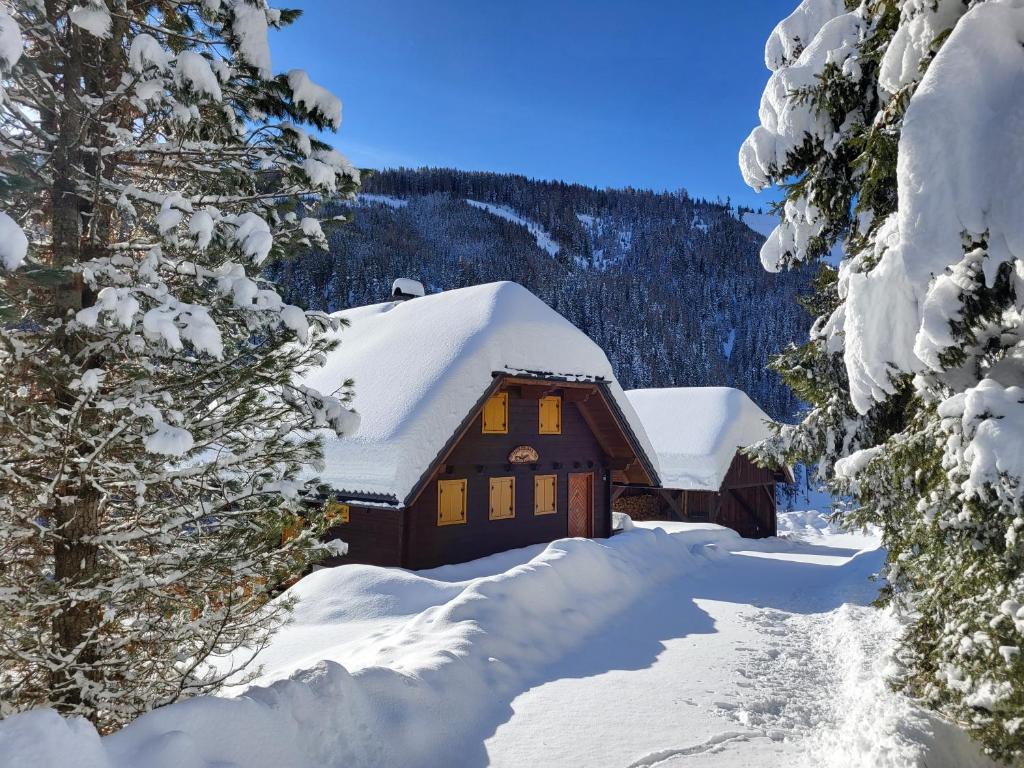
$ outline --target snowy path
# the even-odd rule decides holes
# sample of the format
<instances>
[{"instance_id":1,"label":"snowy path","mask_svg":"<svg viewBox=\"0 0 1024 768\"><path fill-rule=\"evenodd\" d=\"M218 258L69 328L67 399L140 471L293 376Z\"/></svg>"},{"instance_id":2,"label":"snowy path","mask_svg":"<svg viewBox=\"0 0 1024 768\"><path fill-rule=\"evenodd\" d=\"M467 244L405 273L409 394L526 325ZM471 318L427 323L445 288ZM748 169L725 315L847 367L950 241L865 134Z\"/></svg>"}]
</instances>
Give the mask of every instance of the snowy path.
<instances>
[{"instance_id":1,"label":"snowy path","mask_svg":"<svg viewBox=\"0 0 1024 768\"><path fill-rule=\"evenodd\" d=\"M837 608L845 601L867 603L874 595L867 577L881 566L881 553L863 539L838 547L829 536L830 545L800 546L779 542L757 545L757 551L738 551L704 569L674 579L617 619L614 625L557 667L557 679L527 691L511 703L514 714L486 744L494 766L578 764L593 766L736 765L756 756L759 765L792 765L794 755L802 752L811 727L828 724L838 670L830 663L820 638L827 636Z\"/></svg>"},{"instance_id":2,"label":"snowy path","mask_svg":"<svg viewBox=\"0 0 1024 768\"><path fill-rule=\"evenodd\" d=\"M514 713L485 744L492 766L569 765L670 768L674 766L791 766L795 764L842 766L912 766L929 757L928 766L968 766L974 756L959 737L935 747L929 722L901 699L890 693L877 673L879 648L897 631L893 622L868 605L877 589L867 578L879 569L883 555L871 538L856 536L828 536L804 545L776 541L754 544L696 573L674 579L617 619L613 626L551 670L550 681L523 693L510 704Z\"/></svg>"}]
</instances>

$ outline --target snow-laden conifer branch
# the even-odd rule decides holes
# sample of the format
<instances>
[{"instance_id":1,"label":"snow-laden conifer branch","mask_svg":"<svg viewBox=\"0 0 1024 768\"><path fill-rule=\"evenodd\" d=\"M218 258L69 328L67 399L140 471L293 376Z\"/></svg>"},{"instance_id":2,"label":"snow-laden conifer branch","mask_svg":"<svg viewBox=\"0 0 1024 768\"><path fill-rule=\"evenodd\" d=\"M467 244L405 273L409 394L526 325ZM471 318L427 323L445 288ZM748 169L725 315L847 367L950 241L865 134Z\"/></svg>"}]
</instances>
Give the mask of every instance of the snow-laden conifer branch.
<instances>
[{"instance_id":1,"label":"snow-laden conifer branch","mask_svg":"<svg viewBox=\"0 0 1024 768\"><path fill-rule=\"evenodd\" d=\"M852 523L878 523L887 535L889 591L910 622L902 652L904 689L973 731L994 755L1010 761L1021 759L1024 728L1024 461L1024 367L1024 216L1024 141L1019 118L1024 96L1024 8L1018 0L866 2L806 0L775 29L765 49L770 78L761 102L760 121L740 150L740 165L750 186L784 185L780 222L761 250L768 269L815 262L839 242L846 254L837 267L822 266L809 308L818 317L807 345L784 352L775 365L801 398L812 406L799 425L784 428L754 453L815 463L835 490L854 493L862 506L845 517Z\"/></svg>"}]
</instances>

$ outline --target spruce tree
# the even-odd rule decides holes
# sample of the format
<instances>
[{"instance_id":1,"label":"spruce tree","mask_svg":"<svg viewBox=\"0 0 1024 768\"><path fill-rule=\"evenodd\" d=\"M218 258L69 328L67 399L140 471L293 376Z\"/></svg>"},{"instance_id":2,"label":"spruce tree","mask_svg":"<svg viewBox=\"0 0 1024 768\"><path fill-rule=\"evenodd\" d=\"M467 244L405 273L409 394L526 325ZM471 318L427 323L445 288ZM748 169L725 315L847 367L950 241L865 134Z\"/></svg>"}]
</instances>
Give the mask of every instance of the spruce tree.
<instances>
[{"instance_id":1,"label":"spruce tree","mask_svg":"<svg viewBox=\"0 0 1024 768\"><path fill-rule=\"evenodd\" d=\"M110 730L148 709L213 689L243 672L287 613L288 603L266 604L274 589L294 578L322 553L316 512L296 536L307 469L321 459L320 433L354 429L356 418L345 406L349 383L339 381L337 392L321 394L293 385L294 372L321 362L332 321L287 304L261 275L269 261L324 238L318 220L302 215L322 195L349 195L359 176L344 158L303 128L338 128L341 104L300 70L273 75L267 33L296 19L297 12L270 9L264 0L151 0L23 0L0 7L0 147L5 161L0 179L0 678L3 714L46 704Z\"/></svg>"},{"instance_id":2,"label":"spruce tree","mask_svg":"<svg viewBox=\"0 0 1024 768\"><path fill-rule=\"evenodd\" d=\"M896 683L918 700L968 729L993 756L1012 763L1024 759L1024 462L1024 370L1020 364L1024 294L1024 195L1020 167L1024 150L1019 118L1024 99L1024 7L1013 0L908 2L888 0L806 0L770 35L765 60L772 73L761 104L760 122L742 147L739 160L747 182L757 189L779 183L785 195L780 224L761 249L767 269L816 261L820 274L807 308L818 318L807 343L784 352L774 364L809 408L801 421L755 449L756 456L817 464L821 479L837 492L854 494L860 505L842 514L849 524L878 524L888 553L884 598L906 617L906 630L895 655L902 667ZM837 267L823 258L839 242L845 253Z\"/></svg>"}]
</instances>

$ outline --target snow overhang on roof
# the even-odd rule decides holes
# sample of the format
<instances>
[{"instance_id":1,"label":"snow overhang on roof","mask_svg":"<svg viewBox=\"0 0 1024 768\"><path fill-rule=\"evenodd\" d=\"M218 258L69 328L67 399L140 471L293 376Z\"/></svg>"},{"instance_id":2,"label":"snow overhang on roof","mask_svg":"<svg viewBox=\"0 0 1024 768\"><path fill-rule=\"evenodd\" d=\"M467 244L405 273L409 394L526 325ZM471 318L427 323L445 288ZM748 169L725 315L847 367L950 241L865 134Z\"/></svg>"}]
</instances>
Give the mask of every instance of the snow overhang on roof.
<instances>
[{"instance_id":1,"label":"snow overhang on roof","mask_svg":"<svg viewBox=\"0 0 1024 768\"><path fill-rule=\"evenodd\" d=\"M725 387L696 387L629 390L626 395L642 422L657 455L662 484L664 488L709 491L719 490L738 449L746 447L770 436L770 418L741 390Z\"/></svg>"},{"instance_id":2,"label":"snow overhang on roof","mask_svg":"<svg viewBox=\"0 0 1024 768\"><path fill-rule=\"evenodd\" d=\"M649 464L657 472L655 453L632 406L619 385L605 353L580 330L524 287L512 282L498 282L427 295L404 302L389 302L335 313L351 324L337 334L341 344L328 356L325 367L308 372L301 382L322 392L335 391L348 377L354 380L353 408L361 415L359 432L341 439L329 434L325 442L325 466L319 477L326 484L343 493L391 498L402 504L411 500L407 497L494 380L495 374L531 374L578 381L603 381Z\"/></svg>"}]
</instances>

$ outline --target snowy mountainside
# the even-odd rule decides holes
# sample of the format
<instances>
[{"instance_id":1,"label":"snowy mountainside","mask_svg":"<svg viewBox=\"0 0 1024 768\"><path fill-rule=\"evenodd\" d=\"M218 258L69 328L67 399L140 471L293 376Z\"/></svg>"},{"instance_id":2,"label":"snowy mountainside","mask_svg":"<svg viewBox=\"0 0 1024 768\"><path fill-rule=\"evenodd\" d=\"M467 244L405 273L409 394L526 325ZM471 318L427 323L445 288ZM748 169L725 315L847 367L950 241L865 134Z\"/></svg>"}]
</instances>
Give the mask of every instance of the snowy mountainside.
<instances>
[{"instance_id":1,"label":"snowy mountainside","mask_svg":"<svg viewBox=\"0 0 1024 768\"><path fill-rule=\"evenodd\" d=\"M744 389L772 418L790 418L796 402L766 364L771 355L788 343L806 338L809 320L793 299L810 282L808 273L765 274L757 257L764 236L742 224L729 206L692 198L682 192L670 194L631 189L601 190L557 182L534 181L518 176L436 169L376 172L365 181L362 195L354 201L335 204L330 212L352 218L329 233L330 252L313 251L272 269L291 301L328 312L383 300L395 276L419 278L431 292L499 280L514 280L534 292L604 348L623 387L726 385Z\"/></svg>"}]
</instances>

